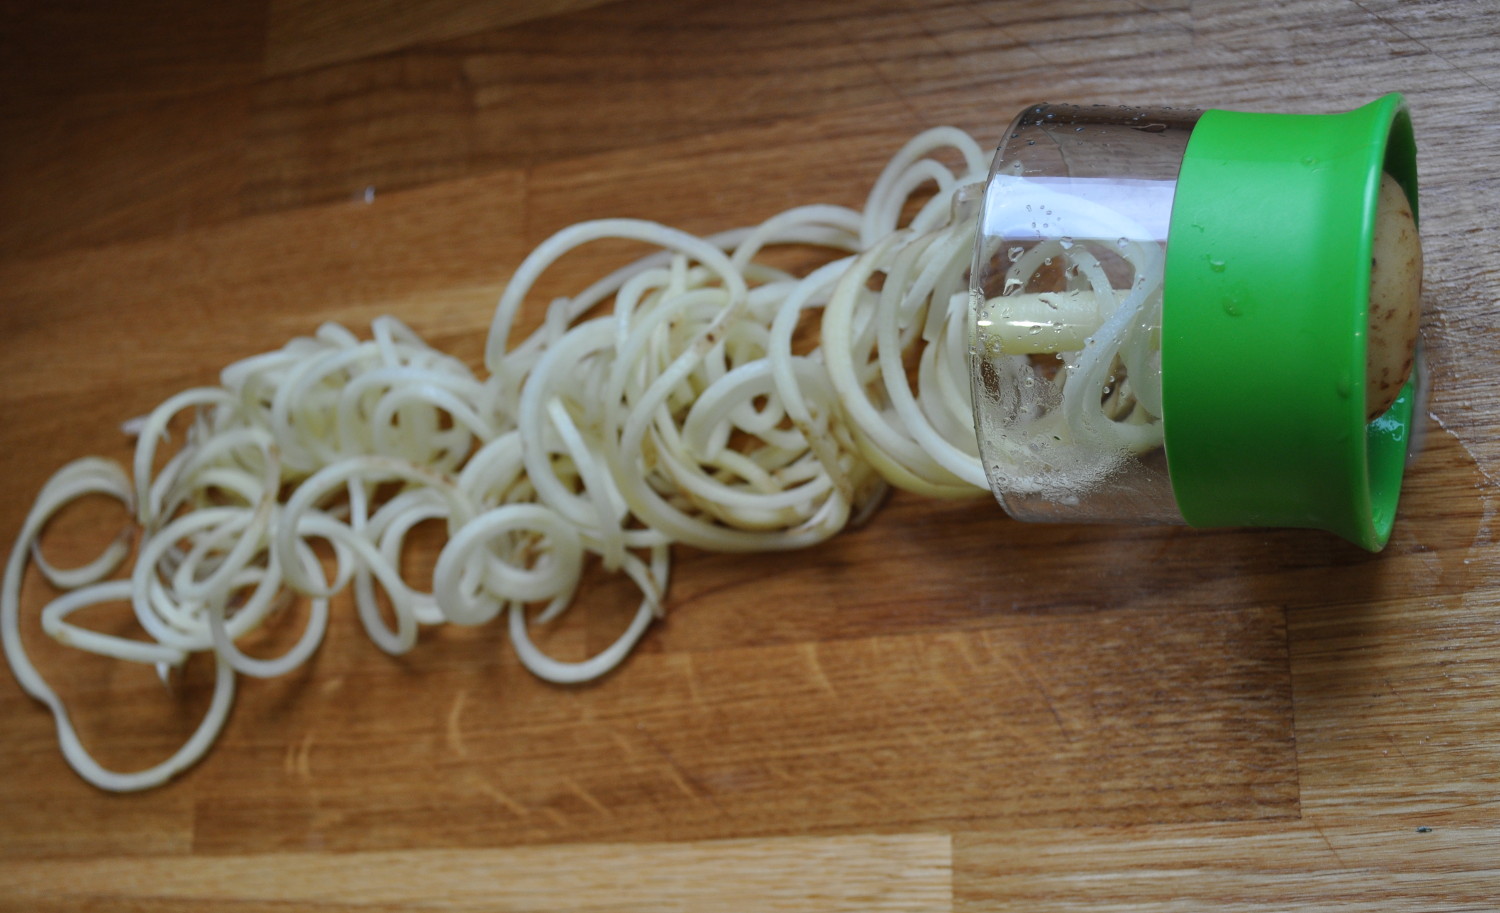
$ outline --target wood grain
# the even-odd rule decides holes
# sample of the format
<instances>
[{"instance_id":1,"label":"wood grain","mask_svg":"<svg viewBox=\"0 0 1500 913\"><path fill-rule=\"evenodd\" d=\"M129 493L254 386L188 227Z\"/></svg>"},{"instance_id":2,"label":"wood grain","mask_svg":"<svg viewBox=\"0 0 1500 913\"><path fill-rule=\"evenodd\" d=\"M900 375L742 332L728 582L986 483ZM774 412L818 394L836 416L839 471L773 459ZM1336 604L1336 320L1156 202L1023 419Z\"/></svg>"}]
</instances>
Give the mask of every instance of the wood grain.
<instances>
[{"instance_id":1,"label":"wood grain","mask_svg":"<svg viewBox=\"0 0 1500 913\"><path fill-rule=\"evenodd\" d=\"M471 0L440 0L415 6L381 0L335 3L324 0L270 0L264 69L267 74L280 74L375 56L416 44L438 41L537 19L542 19L597 5L608 0L520 0L500 4Z\"/></svg>"},{"instance_id":2,"label":"wood grain","mask_svg":"<svg viewBox=\"0 0 1500 913\"><path fill-rule=\"evenodd\" d=\"M49 716L14 685L0 685L0 907L11 909L351 909L1492 910L1500 893L1500 763L1497 505L1500 501L1500 266L1500 127L1491 110L1500 75L1500 8L1490 1L1300 0L1267 6L1188 0L702 4L678 0L426 5L239 0L210 7L156 0L147 8L22 2L0 8L0 533L13 535L41 482L67 458L129 453L118 423L232 362L337 319L357 329L388 312L475 366L495 298L527 250L579 219L624 214L712 232L812 201L857 205L885 159L917 129L952 122L992 143L1013 111L1038 99L1330 112L1404 90L1418 131L1426 269L1424 332L1435 379L1421 456L1411 468L1392 544L1377 557L1315 532L1022 525L983 500L940 504L900 495L866 526L804 553L750 558L678 550L667 616L620 671L585 688L555 689L525 675L497 628L431 632L402 660L378 653L341 601L327 643L305 671L245 686L223 740L203 763L163 790L108 797L81 783L60 760ZM34 625L47 589L35 574L25 588L26 642L77 712L84 736L107 762L141 766L173 749L206 703L207 668L198 662L164 689L151 670L63 654ZM609 641L633 606L630 585L593 569L576 610L542 636L549 650L576 657ZM47 542L57 555L81 554L119 529L119 513L91 504L63 516ZM634 250L604 243L572 254L544 279L530 308L619 262ZM299 631L296 609L255 645L272 651ZM125 634L134 622L115 606L89 621ZM435 539L410 556L419 574L433 562Z\"/></svg>"},{"instance_id":3,"label":"wood grain","mask_svg":"<svg viewBox=\"0 0 1500 913\"><path fill-rule=\"evenodd\" d=\"M179 859L0 863L0 879L9 887L0 909L41 910L127 905L161 911L196 910L232 903L235 910L331 910L568 911L681 911L771 909L793 913L911 913L952 908L951 849L947 836L787 838L672 844L539 846L506 851L411 851L328 855L315 853L200 857L187 863Z\"/></svg>"},{"instance_id":4,"label":"wood grain","mask_svg":"<svg viewBox=\"0 0 1500 913\"><path fill-rule=\"evenodd\" d=\"M1478 912L1494 910L1495 885L1500 878L1495 851L1500 834L1493 826L1434 827L1392 821L1338 828L1307 822L1281 822L1268 826L1221 824L1121 829L1044 829L965 835L955 838L955 851L963 861L955 875L955 910L1035 910L1122 913L1126 911L1223 911L1235 913L1410 909Z\"/></svg>"},{"instance_id":5,"label":"wood grain","mask_svg":"<svg viewBox=\"0 0 1500 913\"><path fill-rule=\"evenodd\" d=\"M1284 638L1276 612L1255 617L1203 616L1194 625L1135 619L1100 626L1065 623L980 637L934 634L641 656L603 685L566 694L528 681L492 640L478 659L433 645L419 672L422 688L389 694L387 662L348 668L316 698L266 704L251 697L208 774L195 816L195 850L219 853L281 848L280 834L340 850L399 846L416 826L436 845L464 846L546 841L721 838L738 835L950 829L968 822L1191 820L1295 815L1291 732L1285 727ZM1220 763L1204 768L1191 760L1195 751L1211 752ZM413 780L399 772L426 767L433 776ZM1155 695L1149 704L1134 700L1138 687ZM283 756L291 744L299 754L289 770ZM1046 667L1074 672L1037 680Z\"/></svg>"},{"instance_id":6,"label":"wood grain","mask_svg":"<svg viewBox=\"0 0 1500 913\"><path fill-rule=\"evenodd\" d=\"M161 123L156 102L203 96L229 87L246 85L260 77L265 47L265 3L256 1L204 5L190 0L145 0L125 6L94 0L58 1L14 0L0 9L0 115L10 127L31 117L98 116L137 112L144 130ZM66 136L9 135L5 147L44 145L81 138L74 129ZM90 159L102 164L111 156L97 150L62 154L80 164Z\"/></svg>"}]
</instances>

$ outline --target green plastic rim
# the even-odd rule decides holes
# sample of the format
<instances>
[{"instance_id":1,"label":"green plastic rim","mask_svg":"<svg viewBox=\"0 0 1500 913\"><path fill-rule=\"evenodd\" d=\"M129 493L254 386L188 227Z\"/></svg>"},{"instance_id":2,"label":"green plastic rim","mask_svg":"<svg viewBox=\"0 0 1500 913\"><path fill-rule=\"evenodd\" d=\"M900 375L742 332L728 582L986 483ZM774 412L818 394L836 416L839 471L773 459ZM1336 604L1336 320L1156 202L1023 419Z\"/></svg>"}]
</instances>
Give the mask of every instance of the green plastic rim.
<instances>
[{"instance_id":1,"label":"green plastic rim","mask_svg":"<svg viewBox=\"0 0 1500 913\"><path fill-rule=\"evenodd\" d=\"M1346 114L1290 115L1205 111L1188 140L1174 198L1166 257L1161 348L1165 445L1172 490L1183 517L1192 526L1264 526L1318 528L1332 532L1374 552L1389 540L1411 435L1413 380L1384 415L1367 422L1364 383L1372 239L1381 172L1393 174L1417 212L1415 148L1410 118L1401 95L1391 94Z\"/></svg>"}]
</instances>

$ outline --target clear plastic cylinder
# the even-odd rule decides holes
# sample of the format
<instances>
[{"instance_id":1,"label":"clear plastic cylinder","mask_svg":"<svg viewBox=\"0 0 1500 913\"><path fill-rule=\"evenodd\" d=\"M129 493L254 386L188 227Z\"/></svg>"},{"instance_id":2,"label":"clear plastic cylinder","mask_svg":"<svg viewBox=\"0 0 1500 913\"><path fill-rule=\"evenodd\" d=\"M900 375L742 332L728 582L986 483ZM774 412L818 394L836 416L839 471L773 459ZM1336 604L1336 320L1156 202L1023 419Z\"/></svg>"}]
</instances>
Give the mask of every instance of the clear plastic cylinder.
<instances>
[{"instance_id":1,"label":"clear plastic cylinder","mask_svg":"<svg viewBox=\"0 0 1500 913\"><path fill-rule=\"evenodd\" d=\"M1059 521L1184 522L1173 497L1163 448L1160 337L1165 250L1177 175L1198 111L1101 106L1037 105L1018 115L999 146L983 196L971 283L973 326L971 368L977 436L990 487L1006 511L1018 519Z\"/></svg>"}]
</instances>

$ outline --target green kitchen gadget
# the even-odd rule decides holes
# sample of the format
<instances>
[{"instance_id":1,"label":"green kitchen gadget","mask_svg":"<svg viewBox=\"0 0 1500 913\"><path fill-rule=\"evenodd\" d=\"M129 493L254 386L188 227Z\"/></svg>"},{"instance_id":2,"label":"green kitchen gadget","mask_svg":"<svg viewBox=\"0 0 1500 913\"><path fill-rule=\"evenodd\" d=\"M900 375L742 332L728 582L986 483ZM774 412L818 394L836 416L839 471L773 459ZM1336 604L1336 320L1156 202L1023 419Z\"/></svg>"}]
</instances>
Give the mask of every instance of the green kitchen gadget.
<instances>
[{"instance_id":1,"label":"green kitchen gadget","mask_svg":"<svg viewBox=\"0 0 1500 913\"><path fill-rule=\"evenodd\" d=\"M1001 142L982 196L970 292L973 321L971 369L976 429L990 487L1008 513L1025 520L1167 522L1201 526L1307 527L1326 530L1373 551L1389 538L1422 390L1418 336L1421 267L1414 137L1402 97L1389 95L1346 114L1301 115L1039 104L1020 113Z\"/></svg>"}]
</instances>

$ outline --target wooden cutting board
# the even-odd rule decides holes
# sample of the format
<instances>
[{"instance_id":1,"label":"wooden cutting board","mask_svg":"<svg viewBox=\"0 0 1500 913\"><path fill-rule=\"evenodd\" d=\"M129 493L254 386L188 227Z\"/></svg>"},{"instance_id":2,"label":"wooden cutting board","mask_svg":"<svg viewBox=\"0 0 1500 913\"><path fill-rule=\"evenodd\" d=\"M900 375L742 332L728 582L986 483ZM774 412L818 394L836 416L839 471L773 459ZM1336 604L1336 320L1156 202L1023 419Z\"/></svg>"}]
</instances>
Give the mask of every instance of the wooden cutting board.
<instances>
[{"instance_id":1,"label":"wooden cutting board","mask_svg":"<svg viewBox=\"0 0 1500 913\"><path fill-rule=\"evenodd\" d=\"M0 909L302 910L1493 910L1500 907L1500 558L1493 529L1500 475L1500 267L1499 7L1493 2L1111 3L568 2L387 4L267 0L10 5L0 21L0 529L9 538L53 469L82 454L129 455L119 424L234 361L336 320L362 333L377 314L396 314L436 345L476 365L498 292L525 253L557 229L585 218L633 215L708 234L811 201L858 205L885 159L919 129L954 123L992 145L1016 109L1040 100L1337 112L1394 89L1408 94L1418 135L1427 262L1424 330L1436 386L1391 545L1376 557L1316 532L1020 525L987 500L939 503L898 495L866 526L805 552L745 558L678 550L666 617L620 670L589 686L558 689L524 673L499 626L433 631L400 660L378 652L340 601L324 647L305 669L279 680L244 681L226 734L203 762L163 789L123 797L96 792L63 763L50 717L6 676L0 685ZM166 690L150 670L60 651L35 622L47 589L34 574L23 598L26 643L75 709L83 736L105 763L136 768L163 758L191 730L207 699L206 663L195 663ZM635 606L631 586L594 568L574 609L543 641L560 656L580 656L611 641ZM51 541L65 552L113 537L122 518L84 507L60 519ZM632 250L606 244L571 255L534 300L578 286ZM435 554L420 545L408 558L420 576ZM121 612L94 621L126 631Z\"/></svg>"}]
</instances>

